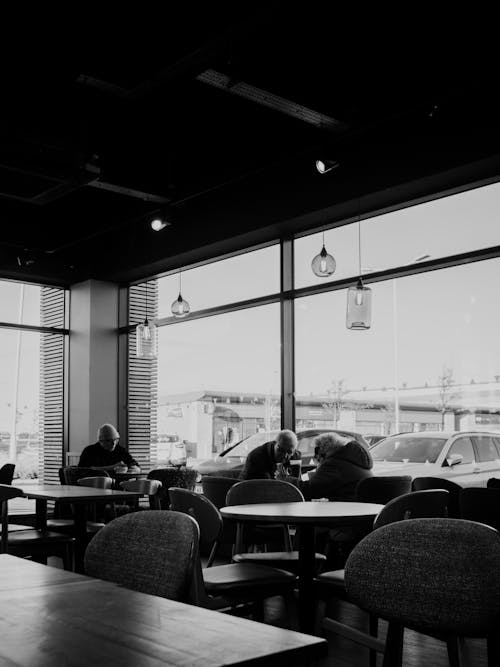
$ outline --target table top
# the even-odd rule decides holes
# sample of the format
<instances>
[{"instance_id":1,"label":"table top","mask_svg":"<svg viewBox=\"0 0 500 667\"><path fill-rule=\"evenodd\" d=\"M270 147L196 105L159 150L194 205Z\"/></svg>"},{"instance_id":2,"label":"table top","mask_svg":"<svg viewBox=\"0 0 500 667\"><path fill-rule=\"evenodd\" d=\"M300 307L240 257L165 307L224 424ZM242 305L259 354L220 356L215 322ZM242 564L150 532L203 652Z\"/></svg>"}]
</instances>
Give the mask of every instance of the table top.
<instances>
[{"instance_id":1,"label":"table top","mask_svg":"<svg viewBox=\"0 0 500 667\"><path fill-rule=\"evenodd\" d=\"M237 505L221 508L221 514L225 517L240 520L267 522L278 522L299 524L303 523L340 525L373 519L384 506L372 503L332 501L330 502L308 502L274 503Z\"/></svg>"},{"instance_id":2,"label":"table top","mask_svg":"<svg viewBox=\"0 0 500 667\"><path fill-rule=\"evenodd\" d=\"M2 601L0 608L0 663L18 667L35 664L39 667L52 667L60 663L73 667L104 664L108 667L190 667L202 664L206 667L286 666L307 664L327 655L327 644L325 640L229 615L129 590L119 586L2 554L0 558L0 593ZM57 572L58 578L52 573L41 573L40 567Z\"/></svg>"},{"instance_id":3,"label":"table top","mask_svg":"<svg viewBox=\"0 0 500 667\"><path fill-rule=\"evenodd\" d=\"M90 487L86 487L70 485L54 485L24 486L22 484L18 486L23 492L25 497L33 499L52 500L75 502L85 502L99 500L114 500L122 498L138 498L144 494L120 490L98 489Z\"/></svg>"}]
</instances>

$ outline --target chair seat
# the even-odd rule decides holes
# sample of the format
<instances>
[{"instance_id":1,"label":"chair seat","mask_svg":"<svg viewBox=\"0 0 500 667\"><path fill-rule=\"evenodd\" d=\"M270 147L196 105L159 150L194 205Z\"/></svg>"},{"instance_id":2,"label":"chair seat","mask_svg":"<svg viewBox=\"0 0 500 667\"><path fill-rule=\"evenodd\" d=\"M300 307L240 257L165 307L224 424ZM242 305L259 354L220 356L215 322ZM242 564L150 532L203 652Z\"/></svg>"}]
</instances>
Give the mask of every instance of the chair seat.
<instances>
[{"instance_id":1,"label":"chair seat","mask_svg":"<svg viewBox=\"0 0 500 667\"><path fill-rule=\"evenodd\" d=\"M287 586L294 582L296 578L292 573L283 570L255 564L243 563L234 563L232 564L206 568L202 571L205 588L208 594L214 594L226 591L234 593L235 589L251 588L282 585Z\"/></svg>"},{"instance_id":2,"label":"chair seat","mask_svg":"<svg viewBox=\"0 0 500 667\"><path fill-rule=\"evenodd\" d=\"M74 541L72 537L59 533L47 531L41 531L31 528L30 530L26 530L15 532L11 534L9 532L9 540L8 544L9 548L19 546L27 546L31 543L36 544L58 542L65 543L69 543Z\"/></svg>"},{"instance_id":3,"label":"chair seat","mask_svg":"<svg viewBox=\"0 0 500 667\"><path fill-rule=\"evenodd\" d=\"M74 531L74 527L75 525L73 519L52 519L47 521L47 529L67 534L72 534ZM105 524L100 522L87 521L87 532L94 533L101 529ZM10 526L9 531L10 533Z\"/></svg>"},{"instance_id":4,"label":"chair seat","mask_svg":"<svg viewBox=\"0 0 500 667\"><path fill-rule=\"evenodd\" d=\"M234 554L233 558L233 562L238 563L249 563L260 564L276 568L282 568L296 573L298 569L299 559L299 555L298 551L282 552L245 553ZM322 563L326 562L326 555L319 553L315 553L316 567L319 567Z\"/></svg>"}]
</instances>

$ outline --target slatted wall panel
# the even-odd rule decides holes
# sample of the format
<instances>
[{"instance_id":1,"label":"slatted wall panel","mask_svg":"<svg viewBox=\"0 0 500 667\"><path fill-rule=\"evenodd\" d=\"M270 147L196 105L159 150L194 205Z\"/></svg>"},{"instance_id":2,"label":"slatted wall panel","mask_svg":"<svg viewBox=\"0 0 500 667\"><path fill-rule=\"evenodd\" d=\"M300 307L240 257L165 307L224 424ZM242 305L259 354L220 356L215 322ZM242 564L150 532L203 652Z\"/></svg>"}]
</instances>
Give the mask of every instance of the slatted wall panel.
<instances>
[{"instance_id":1,"label":"slatted wall panel","mask_svg":"<svg viewBox=\"0 0 500 667\"><path fill-rule=\"evenodd\" d=\"M158 360L145 359L136 357L136 344L135 331L129 334L128 357L128 408L127 412L128 420L128 446L130 454L145 468L151 467L151 460L156 460L157 440L158 392ZM129 324L137 324L144 321L146 314L150 320L156 319L158 310L158 286L156 279L129 288Z\"/></svg>"},{"instance_id":2,"label":"slatted wall panel","mask_svg":"<svg viewBox=\"0 0 500 667\"><path fill-rule=\"evenodd\" d=\"M40 437L39 460L39 474L43 483L59 483L58 472L63 460L64 406L64 335L40 333ZM64 306L65 292L61 289L42 287L40 300L41 320L41 326L64 327Z\"/></svg>"}]
</instances>

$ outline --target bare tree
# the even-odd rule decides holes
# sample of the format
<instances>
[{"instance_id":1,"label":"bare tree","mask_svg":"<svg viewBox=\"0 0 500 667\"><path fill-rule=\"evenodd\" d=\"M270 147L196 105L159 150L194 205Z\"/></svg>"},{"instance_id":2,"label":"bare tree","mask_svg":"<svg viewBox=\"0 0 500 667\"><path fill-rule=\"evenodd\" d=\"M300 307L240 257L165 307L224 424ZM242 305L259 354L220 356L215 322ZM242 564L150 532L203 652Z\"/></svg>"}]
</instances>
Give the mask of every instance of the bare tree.
<instances>
[{"instance_id":1,"label":"bare tree","mask_svg":"<svg viewBox=\"0 0 500 667\"><path fill-rule=\"evenodd\" d=\"M344 378L337 381L332 380L330 388L327 391L327 401L321 405L323 408L331 413L335 428L336 429L342 408L346 406L345 398L349 391L346 386Z\"/></svg>"},{"instance_id":2,"label":"bare tree","mask_svg":"<svg viewBox=\"0 0 500 667\"><path fill-rule=\"evenodd\" d=\"M459 395L455 388L455 381L453 375L453 370L443 365L442 372L438 379L438 408L442 416L441 426L444 431L444 425L445 413L451 408L451 403L457 399Z\"/></svg>"}]
</instances>

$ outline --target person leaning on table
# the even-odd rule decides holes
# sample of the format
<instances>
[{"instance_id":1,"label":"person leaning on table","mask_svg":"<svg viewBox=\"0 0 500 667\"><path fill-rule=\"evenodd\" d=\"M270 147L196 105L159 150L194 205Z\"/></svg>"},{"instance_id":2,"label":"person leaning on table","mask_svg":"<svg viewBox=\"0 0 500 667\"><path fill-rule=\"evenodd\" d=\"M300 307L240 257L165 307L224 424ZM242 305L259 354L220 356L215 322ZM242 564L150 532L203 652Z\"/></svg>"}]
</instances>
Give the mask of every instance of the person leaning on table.
<instances>
[{"instance_id":1,"label":"person leaning on table","mask_svg":"<svg viewBox=\"0 0 500 667\"><path fill-rule=\"evenodd\" d=\"M300 488L306 500L325 497L331 500L356 501L356 487L359 481L372 476L373 459L369 451L354 439L342 436L335 433L328 433L315 438L315 458L318 463L316 470L309 472L309 480L300 483Z\"/></svg>"},{"instance_id":2,"label":"person leaning on table","mask_svg":"<svg viewBox=\"0 0 500 667\"><path fill-rule=\"evenodd\" d=\"M125 466L129 469L137 468L131 472L138 472L140 468L136 460L130 455L126 449L119 444L119 434L114 426L110 424L103 424L98 430L97 438L99 442L86 446L81 454L78 466L108 471L114 471Z\"/></svg>"},{"instance_id":3,"label":"person leaning on table","mask_svg":"<svg viewBox=\"0 0 500 667\"><path fill-rule=\"evenodd\" d=\"M297 448L297 437L293 431L289 430L283 430L278 433L276 440L267 442L255 448L248 454L245 465L240 475L240 480L261 479L280 479L292 481L289 470L290 464L290 460L301 459L301 455Z\"/></svg>"}]
</instances>

